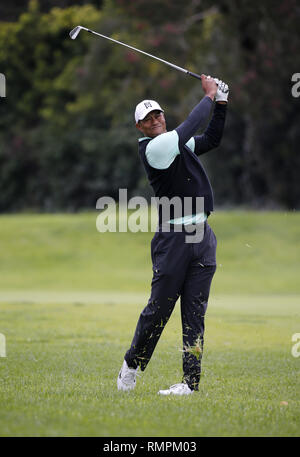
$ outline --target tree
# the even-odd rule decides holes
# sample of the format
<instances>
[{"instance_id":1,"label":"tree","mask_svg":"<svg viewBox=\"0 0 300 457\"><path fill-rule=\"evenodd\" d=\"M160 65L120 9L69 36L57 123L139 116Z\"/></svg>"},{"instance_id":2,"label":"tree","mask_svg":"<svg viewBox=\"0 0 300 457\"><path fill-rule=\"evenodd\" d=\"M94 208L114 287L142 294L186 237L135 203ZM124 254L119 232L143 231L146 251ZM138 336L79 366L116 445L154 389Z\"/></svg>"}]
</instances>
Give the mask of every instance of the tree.
<instances>
[{"instance_id":1,"label":"tree","mask_svg":"<svg viewBox=\"0 0 300 457\"><path fill-rule=\"evenodd\" d=\"M31 2L28 11L20 15L17 22L0 24L0 67L7 79L7 98L0 101L0 212L29 208L48 210L75 210L93 206L102 194L118 197L118 188L127 187L129 197L134 194L149 195L149 188L137 152L137 132L134 125L134 110L137 103L146 98L157 99L166 111L168 130L175 128L203 96L200 82L154 60L84 32L73 42L68 34L74 25L81 24L198 73L204 73L224 79L230 86L230 100L224 136L220 148L202 157L212 179L217 204L235 204L262 207L299 208L300 189L298 185L299 101L291 96L291 75L300 70L299 53L299 34L290 32L297 29L299 14L295 0L274 1L266 0L256 5L248 0L216 3L208 0L194 0L190 2L153 0L151 4L144 0L105 0L100 10L91 5L75 6L64 9L54 8L45 13L40 10L37 2Z\"/></svg>"}]
</instances>

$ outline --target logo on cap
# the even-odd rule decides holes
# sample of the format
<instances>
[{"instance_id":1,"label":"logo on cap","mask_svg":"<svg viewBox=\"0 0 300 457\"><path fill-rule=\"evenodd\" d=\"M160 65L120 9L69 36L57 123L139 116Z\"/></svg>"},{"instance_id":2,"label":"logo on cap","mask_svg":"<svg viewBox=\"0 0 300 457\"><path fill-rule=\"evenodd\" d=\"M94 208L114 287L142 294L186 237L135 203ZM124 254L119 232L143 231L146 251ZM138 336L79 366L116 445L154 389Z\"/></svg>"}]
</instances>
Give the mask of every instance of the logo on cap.
<instances>
[{"instance_id":1,"label":"logo on cap","mask_svg":"<svg viewBox=\"0 0 300 457\"><path fill-rule=\"evenodd\" d=\"M149 102L145 102L144 104L146 109L152 107L151 103Z\"/></svg>"}]
</instances>

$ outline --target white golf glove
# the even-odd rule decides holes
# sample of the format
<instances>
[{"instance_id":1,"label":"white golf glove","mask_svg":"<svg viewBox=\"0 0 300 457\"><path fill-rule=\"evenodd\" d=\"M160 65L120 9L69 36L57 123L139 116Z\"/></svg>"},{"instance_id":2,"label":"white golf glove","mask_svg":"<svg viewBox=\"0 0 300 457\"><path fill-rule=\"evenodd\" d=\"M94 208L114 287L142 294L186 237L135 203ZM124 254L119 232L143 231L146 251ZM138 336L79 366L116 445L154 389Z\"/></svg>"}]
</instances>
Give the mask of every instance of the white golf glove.
<instances>
[{"instance_id":1,"label":"white golf glove","mask_svg":"<svg viewBox=\"0 0 300 457\"><path fill-rule=\"evenodd\" d=\"M224 101L226 102L228 101L229 89L228 85L224 82L218 79L219 78L214 78L215 81L218 86L218 88L215 97L216 102L220 101Z\"/></svg>"}]
</instances>

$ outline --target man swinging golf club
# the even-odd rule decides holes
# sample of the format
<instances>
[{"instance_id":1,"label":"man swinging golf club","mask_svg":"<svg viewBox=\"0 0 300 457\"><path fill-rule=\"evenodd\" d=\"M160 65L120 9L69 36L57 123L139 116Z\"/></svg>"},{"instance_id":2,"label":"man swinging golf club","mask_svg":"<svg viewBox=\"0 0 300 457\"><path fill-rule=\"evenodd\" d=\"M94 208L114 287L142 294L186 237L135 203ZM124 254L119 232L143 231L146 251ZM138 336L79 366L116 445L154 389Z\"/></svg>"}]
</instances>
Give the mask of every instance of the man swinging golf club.
<instances>
[{"instance_id":1,"label":"man swinging golf club","mask_svg":"<svg viewBox=\"0 0 300 457\"><path fill-rule=\"evenodd\" d=\"M206 221L213 208L213 196L210 182L197 156L202 154L218 146L222 136L229 90L227 84L205 75L200 75L146 52L83 26L78 25L70 31L70 36L74 41L82 30L89 33L147 56L201 81L205 96L193 110L185 121L174 130L167 132L164 112L158 103L152 100L145 100L137 105L135 113L136 126L144 135L139 144L139 152L151 185L158 199L178 199L183 202L183 217L175 217L165 220L160 207L159 212L159 225L151 244L151 252L154 272L150 300L140 316L131 346L127 352L117 380L118 390L132 390L135 386L138 366L143 371L147 366L161 334L172 312L178 297L181 296L181 309L183 340L183 381L159 392L164 395L174 394L179 395L190 394L197 390L200 379L204 329L204 320L212 278L216 269L216 237ZM194 137L196 132L208 119L214 98L216 102L212 118L204 134ZM191 232L189 228L197 228L201 226L201 237L194 238L193 244L187 244L185 234ZM204 200L203 210L199 211L198 198ZM187 198L192 200L192 206L185 204Z\"/></svg>"},{"instance_id":2,"label":"man swinging golf club","mask_svg":"<svg viewBox=\"0 0 300 457\"><path fill-rule=\"evenodd\" d=\"M202 87L205 95L192 111L184 122L172 131L167 131L164 111L156 101L145 100L138 104L135 111L136 126L145 136L139 140L139 153L151 185L157 198L166 197L170 199L177 196L183 201L185 197L204 197L203 211L197 213L193 208L193 213L165 221L160 211L158 227L151 243L151 254L153 266L153 275L150 299L139 318L131 345L125 356L117 381L117 389L126 391L135 388L138 367L143 372L148 364L162 332L173 310L179 295L181 299L181 312L183 343L183 381L157 393L163 395L186 395L198 390L200 378L204 336L204 319L207 306L211 282L216 269L216 238L206 219L213 210L213 197L211 185L198 156L218 146L222 137L226 113L228 96L228 86L219 80L201 74ZM203 228L203 236L199 242L187 243L186 236L191 226L198 226L200 223ZM195 136L197 130L203 126L209 118L214 99L215 103L212 117L204 133ZM169 230L164 230L165 222L168 222Z\"/></svg>"}]
</instances>

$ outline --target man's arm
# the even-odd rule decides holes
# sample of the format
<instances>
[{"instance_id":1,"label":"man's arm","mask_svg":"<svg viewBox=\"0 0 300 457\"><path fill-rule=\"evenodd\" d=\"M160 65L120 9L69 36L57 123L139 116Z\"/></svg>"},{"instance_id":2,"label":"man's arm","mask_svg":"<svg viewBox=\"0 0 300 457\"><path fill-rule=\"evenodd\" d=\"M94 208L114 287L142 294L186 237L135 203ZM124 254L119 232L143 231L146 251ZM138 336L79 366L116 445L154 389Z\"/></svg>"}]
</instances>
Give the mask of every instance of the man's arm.
<instances>
[{"instance_id":1,"label":"man's arm","mask_svg":"<svg viewBox=\"0 0 300 457\"><path fill-rule=\"evenodd\" d=\"M216 103L215 106L212 118L207 128L203 134L198 136L194 137L195 142L195 146L194 150L195 154L200 155L212 149L217 147L220 143L223 133L226 115L227 108L227 104Z\"/></svg>"},{"instance_id":2,"label":"man's arm","mask_svg":"<svg viewBox=\"0 0 300 457\"><path fill-rule=\"evenodd\" d=\"M194 150L195 142L193 136L196 132L207 120L209 116L213 102L209 96L205 96L196 106L185 121L174 130L157 136L148 143L145 153L149 164L154 168L159 169L164 169L168 168L180 152L179 148L187 143L190 149Z\"/></svg>"},{"instance_id":3,"label":"man's arm","mask_svg":"<svg viewBox=\"0 0 300 457\"><path fill-rule=\"evenodd\" d=\"M189 139L194 136L197 131L205 124L210 114L213 103L213 101L209 96L205 96L196 106L191 112L185 121L181 124L174 130L178 133L178 138L179 148L186 144Z\"/></svg>"},{"instance_id":4,"label":"man's arm","mask_svg":"<svg viewBox=\"0 0 300 457\"><path fill-rule=\"evenodd\" d=\"M187 119L174 130L178 133L179 141L179 148L185 145L190 138L194 136L197 131L205 124L210 114L211 109L215 95L217 91L218 87L215 80L209 76L208 77L202 74L201 77L201 82L202 86L205 96L192 111L189 115Z\"/></svg>"},{"instance_id":5,"label":"man's arm","mask_svg":"<svg viewBox=\"0 0 300 457\"><path fill-rule=\"evenodd\" d=\"M195 145L194 134L205 124L210 114L214 98L218 88L217 84L213 78L201 75L201 80L202 86L205 96L192 111L186 120L174 130L170 132L164 133L156 137L148 143L145 153L148 162L153 168L160 169L165 169L169 167L174 160L176 156L180 153L179 148L187 143L187 145L194 151Z\"/></svg>"}]
</instances>

